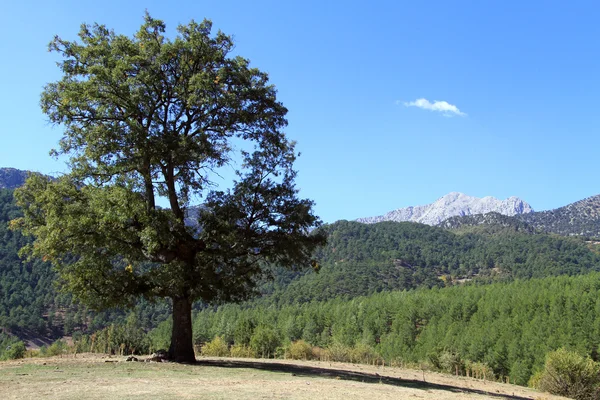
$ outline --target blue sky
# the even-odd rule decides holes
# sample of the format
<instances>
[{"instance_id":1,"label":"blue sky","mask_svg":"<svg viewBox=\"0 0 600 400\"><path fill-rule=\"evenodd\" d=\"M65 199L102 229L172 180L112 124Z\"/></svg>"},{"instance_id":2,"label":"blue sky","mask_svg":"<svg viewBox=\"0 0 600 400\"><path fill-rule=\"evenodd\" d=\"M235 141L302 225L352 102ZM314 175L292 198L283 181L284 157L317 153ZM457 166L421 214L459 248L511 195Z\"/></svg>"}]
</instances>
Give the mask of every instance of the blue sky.
<instances>
[{"instance_id":1,"label":"blue sky","mask_svg":"<svg viewBox=\"0 0 600 400\"><path fill-rule=\"evenodd\" d=\"M174 2L107 1L1 2L0 83L0 165L49 173L65 170L64 164L47 156L61 136L61 127L51 127L39 107L39 96L44 84L59 78L55 55L45 51L54 34L73 40L81 23L104 23L118 33L131 34L140 27L145 9L165 22L172 35L177 24L209 18L216 28L236 37L236 53L252 60L252 65L268 72L289 112L288 137L297 140L302 156L298 161L300 195L316 200L316 212L327 222L381 214L396 208L430 203L450 191L460 191L473 196L521 197L538 210L555 208L600 192L598 177L600 170L600 117L598 95L600 87L600 6L592 2L513 1L341 2L305 1L195 1Z\"/></svg>"}]
</instances>

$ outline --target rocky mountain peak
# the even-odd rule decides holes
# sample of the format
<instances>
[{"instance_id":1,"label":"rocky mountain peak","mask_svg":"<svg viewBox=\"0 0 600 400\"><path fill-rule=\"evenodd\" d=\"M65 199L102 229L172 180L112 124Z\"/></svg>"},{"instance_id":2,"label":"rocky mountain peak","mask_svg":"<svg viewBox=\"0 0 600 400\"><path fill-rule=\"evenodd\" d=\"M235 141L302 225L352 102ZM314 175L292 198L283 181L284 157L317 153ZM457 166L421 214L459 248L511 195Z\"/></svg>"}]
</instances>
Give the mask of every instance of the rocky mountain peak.
<instances>
[{"instance_id":1,"label":"rocky mountain peak","mask_svg":"<svg viewBox=\"0 0 600 400\"><path fill-rule=\"evenodd\" d=\"M380 216L363 218L356 219L357 221L365 223L374 223L384 221L409 221L422 223L430 225L437 225L450 217L489 213L490 212L496 212L503 215L511 216L534 212L529 204L515 196L510 197L504 200L500 200L490 196L479 198L471 196L458 192L451 192L441 197L433 203L426 205L402 208L392 211Z\"/></svg>"}]
</instances>

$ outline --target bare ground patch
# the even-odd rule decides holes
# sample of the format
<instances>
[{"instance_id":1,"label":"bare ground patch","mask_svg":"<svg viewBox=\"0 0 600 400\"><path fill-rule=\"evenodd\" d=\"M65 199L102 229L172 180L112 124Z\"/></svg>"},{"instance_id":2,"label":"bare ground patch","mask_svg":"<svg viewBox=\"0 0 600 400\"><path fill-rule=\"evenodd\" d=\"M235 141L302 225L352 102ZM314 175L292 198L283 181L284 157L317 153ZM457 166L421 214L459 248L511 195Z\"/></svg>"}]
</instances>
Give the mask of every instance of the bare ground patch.
<instances>
[{"instance_id":1,"label":"bare ground patch","mask_svg":"<svg viewBox=\"0 0 600 400\"><path fill-rule=\"evenodd\" d=\"M396 368L337 363L298 361L201 358L196 365L186 365L167 363L124 362L124 357L104 358L98 355L84 354L76 357L27 359L0 363L0 391L3 399L140 399L144 398L161 399L330 399L431 399L439 400L454 399L560 399L558 397L540 393L523 387L427 372L423 382L423 372Z\"/></svg>"}]
</instances>

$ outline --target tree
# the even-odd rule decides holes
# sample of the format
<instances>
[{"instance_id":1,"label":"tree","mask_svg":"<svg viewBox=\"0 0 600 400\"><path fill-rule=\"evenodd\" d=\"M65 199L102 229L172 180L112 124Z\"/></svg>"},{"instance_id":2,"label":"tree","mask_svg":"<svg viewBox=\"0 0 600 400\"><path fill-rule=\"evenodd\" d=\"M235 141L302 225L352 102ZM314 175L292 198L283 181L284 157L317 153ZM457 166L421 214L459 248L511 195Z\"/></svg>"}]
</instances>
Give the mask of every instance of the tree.
<instances>
[{"instance_id":1,"label":"tree","mask_svg":"<svg viewBox=\"0 0 600 400\"><path fill-rule=\"evenodd\" d=\"M133 37L118 35L102 25L81 25L78 42L64 40L57 36L48 47L61 55L62 79L46 86L41 97L41 107L52 123L64 126L64 134L54 155L68 157L69 173L56 179L33 175L15 195L25 217L13 221L12 226L34 236L36 241L22 252L53 262L66 289L96 308L132 304L138 297L173 299L173 327L169 355L174 361L194 362L191 315L192 302L199 299L206 302L239 301L255 294L257 281L266 274L266 265L274 264L295 268L317 264L311 260L312 251L325 242L324 234L310 232L322 222L313 214L313 201L298 198L293 164L298 154L283 132L287 110L279 101L266 73L250 67L248 59L229 56L233 48L232 38L220 32L211 35L211 21L178 26L178 35L172 40L165 37L165 23L146 14L144 23ZM235 177L228 181L225 174L235 169ZM193 201L200 201L201 207L192 207ZM162 199L169 208L159 207Z\"/></svg>"}]
</instances>

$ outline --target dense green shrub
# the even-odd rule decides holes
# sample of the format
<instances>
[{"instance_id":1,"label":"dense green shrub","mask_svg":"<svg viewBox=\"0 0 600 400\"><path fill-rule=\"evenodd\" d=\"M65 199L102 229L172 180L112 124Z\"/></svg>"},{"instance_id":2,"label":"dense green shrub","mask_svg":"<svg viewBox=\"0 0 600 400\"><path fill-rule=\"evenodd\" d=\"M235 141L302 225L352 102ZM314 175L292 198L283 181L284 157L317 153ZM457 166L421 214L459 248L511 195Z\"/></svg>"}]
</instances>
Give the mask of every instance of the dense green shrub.
<instances>
[{"instance_id":1,"label":"dense green shrub","mask_svg":"<svg viewBox=\"0 0 600 400\"><path fill-rule=\"evenodd\" d=\"M565 396L579 400L595 399L599 397L600 369L600 365L589 358L586 358L577 353L562 348L556 351L548 353L544 368L539 375L534 376L532 382L538 389L559 395Z\"/></svg>"},{"instance_id":2,"label":"dense green shrub","mask_svg":"<svg viewBox=\"0 0 600 400\"><path fill-rule=\"evenodd\" d=\"M255 330L250 340L250 346L257 355L263 358L269 358L275 356L278 348L280 346L281 340L277 332L272 328L264 325L260 325Z\"/></svg>"},{"instance_id":3,"label":"dense green shrub","mask_svg":"<svg viewBox=\"0 0 600 400\"><path fill-rule=\"evenodd\" d=\"M234 344L230 349L230 355L231 357L242 358L254 358L256 357L256 353L248 346L241 344Z\"/></svg>"},{"instance_id":4,"label":"dense green shrub","mask_svg":"<svg viewBox=\"0 0 600 400\"><path fill-rule=\"evenodd\" d=\"M330 361L343 362L351 362L351 356L352 348L343 344L339 342L335 342L330 345L327 349L329 353Z\"/></svg>"},{"instance_id":5,"label":"dense green shrub","mask_svg":"<svg viewBox=\"0 0 600 400\"><path fill-rule=\"evenodd\" d=\"M2 349L0 352L0 360L11 360L23 358L25 356L26 350L25 344L21 341L15 341L10 344Z\"/></svg>"},{"instance_id":6,"label":"dense green shrub","mask_svg":"<svg viewBox=\"0 0 600 400\"><path fill-rule=\"evenodd\" d=\"M68 347L67 343L62 339L57 340L49 346L43 346L40 350L40 355L46 357L63 355L68 352Z\"/></svg>"},{"instance_id":7,"label":"dense green shrub","mask_svg":"<svg viewBox=\"0 0 600 400\"><path fill-rule=\"evenodd\" d=\"M162 349L168 349L170 345L171 341L172 325L172 319L169 319L159 324L156 328L152 329L147 335L150 343L150 353L157 350Z\"/></svg>"},{"instance_id":8,"label":"dense green shrub","mask_svg":"<svg viewBox=\"0 0 600 400\"><path fill-rule=\"evenodd\" d=\"M8 334L0 332L0 360L4 360L15 359L24 357L25 353L25 346L23 342L18 339L18 338Z\"/></svg>"},{"instance_id":9,"label":"dense green shrub","mask_svg":"<svg viewBox=\"0 0 600 400\"><path fill-rule=\"evenodd\" d=\"M367 344L363 343L357 343L355 347L351 349L350 354L350 358L351 362L356 363L370 364L374 362L380 362L383 360L379 355L374 348Z\"/></svg>"},{"instance_id":10,"label":"dense green shrub","mask_svg":"<svg viewBox=\"0 0 600 400\"><path fill-rule=\"evenodd\" d=\"M226 357L230 355L229 349L227 344L223 338L217 335L213 340L207 343L201 347L201 353L203 356L222 357Z\"/></svg>"},{"instance_id":11,"label":"dense green shrub","mask_svg":"<svg viewBox=\"0 0 600 400\"><path fill-rule=\"evenodd\" d=\"M313 358L312 346L303 340L299 340L289 344L286 351L287 356L292 359L297 360L309 360Z\"/></svg>"}]
</instances>

